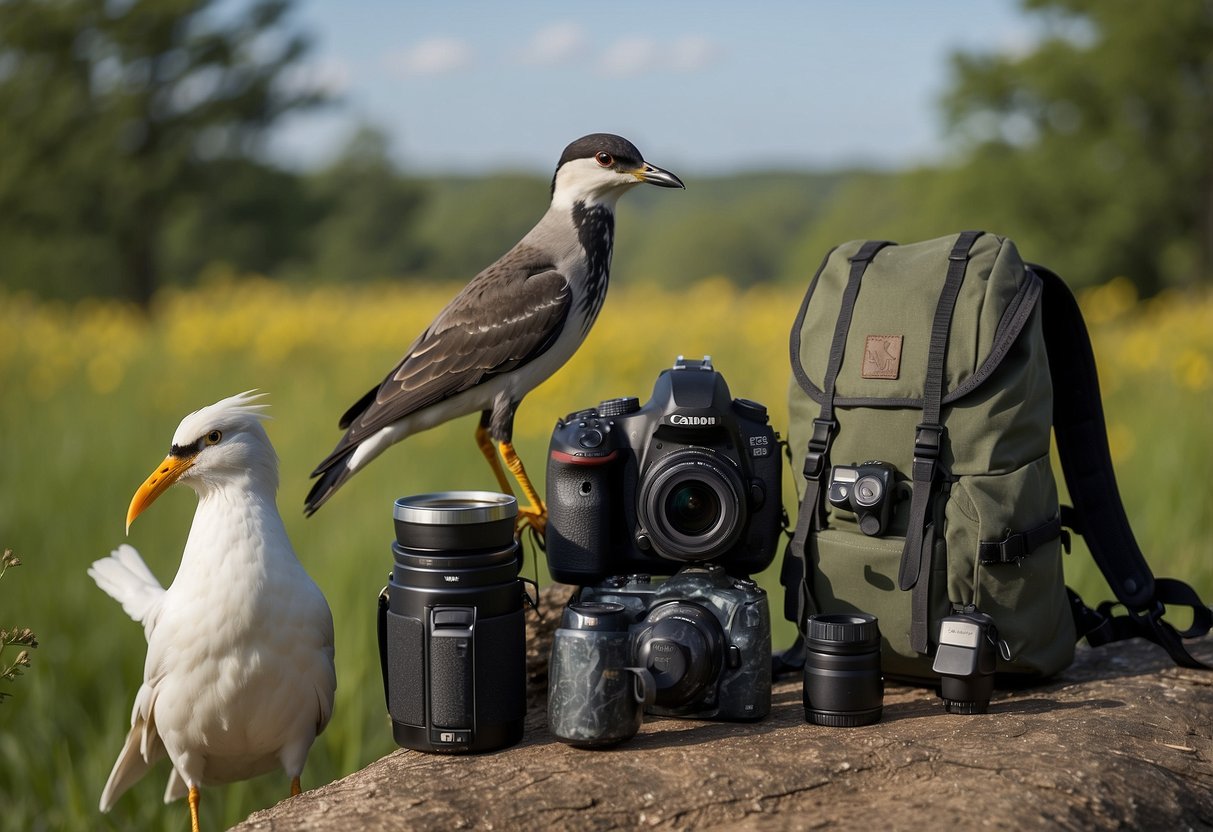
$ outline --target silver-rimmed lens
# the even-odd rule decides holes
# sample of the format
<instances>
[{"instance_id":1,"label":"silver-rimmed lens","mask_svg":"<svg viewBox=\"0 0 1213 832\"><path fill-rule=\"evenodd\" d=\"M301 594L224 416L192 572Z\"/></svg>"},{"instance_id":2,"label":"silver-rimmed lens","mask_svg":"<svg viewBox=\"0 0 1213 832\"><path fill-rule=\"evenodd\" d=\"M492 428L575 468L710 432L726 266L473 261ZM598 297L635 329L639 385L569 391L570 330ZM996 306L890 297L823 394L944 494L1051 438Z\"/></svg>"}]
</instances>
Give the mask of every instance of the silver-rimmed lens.
<instances>
[{"instance_id":1,"label":"silver-rimmed lens","mask_svg":"<svg viewBox=\"0 0 1213 832\"><path fill-rule=\"evenodd\" d=\"M517 514L517 500L512 496L501 493L485 491L447 491L398 498L394 503L393 517L398 521L422 525L461 525L493 522L514 518Z\"/></svg>"},{"instance_id":2,"label":"silver-rimmed lens","mask_svg":"<svg viewBox=\"0 0 1213 832\"><path fill-rule=\"evenodd\" d=\"M860 478L856 483L853 490L854 499L857 504L864 507L870 507L878 504L883 496L883 486L879 478L875 476L870 475Z\"/></svg>"}]
</instances>

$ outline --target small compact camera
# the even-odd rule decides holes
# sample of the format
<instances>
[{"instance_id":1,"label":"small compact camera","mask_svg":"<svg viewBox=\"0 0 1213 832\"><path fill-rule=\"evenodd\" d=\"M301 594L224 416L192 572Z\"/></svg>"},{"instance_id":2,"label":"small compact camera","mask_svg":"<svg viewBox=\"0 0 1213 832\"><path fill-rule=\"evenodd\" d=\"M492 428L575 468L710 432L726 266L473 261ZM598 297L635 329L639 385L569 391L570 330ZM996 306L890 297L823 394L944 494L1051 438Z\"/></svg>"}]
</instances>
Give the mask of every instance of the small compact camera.
<instances>
[{"instance_id":1,"label":"small compact camera","mask_svg":"<svg viewBox=\"0 0 1213 832\"><path fill-rule=\"evenodd\" d=\"M835 507L854 512L861 531L867 536L881 536L888 528L893 506L899 496L896 479L896 469L890 464L878 461L870 461L857 465L840 465L832 467L827 496L828 501Z\"/></svg>"},{"instance_id":2,"label":"small compact camera","mask_svg":"<svg viewBox=\"0 0 1213 832\"><path fill-rule=\"evenodd\" d=\"M580 591L579 601L620 604L630 619L630 664L648 671L656 683L655 699L645 712L659 715L728 720L757 720L769 714L771 695L771 641L769 607L765 591L750 579L730 577L720 565L689 567L659 584L646 575L616 577Z\"/></svg>"},{"instance_id":3,"label":"small compact camera","mask_svg":"<svg viewBox=\"0 0 1213 832\"><path fill-rule=\"evenodd\" d=\"M671 575L687 563L712 561L734 575L750 575L767 567L774 556L780 535L782 511L781 478L778 437L770 425L765 406L749 400L732 398L722 375L715 371L708 356L701 361L678 358L673 367L660 373L650 399L643 407L636 398L611 399L558 421L551 439L547 477L547 556L551 577L563 583L586 584L629 571Z\"/></svg>"},{"instance_id":4,"label":"small compact camera","mask_svg":"<svg viewBox=\"0 0 1213 832\"><path fill-rule=\"evenodd\" d=\"M999 638L998 631L992 618L970 605L954 614L940 620L939 643L932 669L942 677L940 694L949 713L964 714L979 714L987 712L993 688L997 659L1001 655L1005 661L1011 658L1008 645Z\"/></svg>"}]
</instances>

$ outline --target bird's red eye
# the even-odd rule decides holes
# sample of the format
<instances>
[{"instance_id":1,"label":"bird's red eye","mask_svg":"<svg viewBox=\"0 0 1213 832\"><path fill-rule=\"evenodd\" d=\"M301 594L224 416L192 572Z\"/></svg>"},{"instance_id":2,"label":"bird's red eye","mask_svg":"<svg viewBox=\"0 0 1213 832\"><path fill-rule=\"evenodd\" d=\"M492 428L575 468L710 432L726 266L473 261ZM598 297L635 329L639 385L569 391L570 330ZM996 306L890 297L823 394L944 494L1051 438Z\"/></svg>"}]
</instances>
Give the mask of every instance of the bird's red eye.
<instances>
[{"instance_id":1,"label":"bird's red eye","mask_svg":"<svg viewBox=\"0 0 1213 832\"><path fill-rule=\"evenodd\" d=\"M601 151L596 154L595 159L598 164L603 167L610 167L614 162L612 155L604 151Z\"/></svg>"}]
</instances>

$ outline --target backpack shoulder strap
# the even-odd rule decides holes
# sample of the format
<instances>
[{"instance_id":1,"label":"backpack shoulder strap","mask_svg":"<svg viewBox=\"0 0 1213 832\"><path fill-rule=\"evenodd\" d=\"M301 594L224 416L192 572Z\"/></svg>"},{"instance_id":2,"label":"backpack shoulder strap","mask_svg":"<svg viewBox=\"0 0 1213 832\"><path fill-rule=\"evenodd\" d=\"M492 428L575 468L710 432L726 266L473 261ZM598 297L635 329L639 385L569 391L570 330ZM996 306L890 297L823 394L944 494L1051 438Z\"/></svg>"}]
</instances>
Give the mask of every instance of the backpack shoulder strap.
<instances>
[{"instance_id":1,"label":"backpack shoulder strap","mask_svg":"<svg viewBox=\"0 0 1213 832\"><path fill-rule=\"evenodd\" d=\"M1174 579L1155 579L1135 539L1115 481L1092 345L1076 299L1062 279L1047 269L1032 264L1031 270L1042 279L1042 323L1054 393L1054 429L1061 466L1074 506L1069 518L1073 529L1084 536L1093 557L1127 615L1114 616L1110 613L1117 602L1105 602L1092 611L1071 591L1071 603L1080 638L1084 636L1092 646L1139 636L1163 646L1177 664L1188 667L1207 667L1188 653L1182 639L1204 636L1213 625L1213 614L1189 585ZM1191 607L1193 618L1190 628L1180 632L1163 619L1167 605Z\"/></svg>"}]
</instances>

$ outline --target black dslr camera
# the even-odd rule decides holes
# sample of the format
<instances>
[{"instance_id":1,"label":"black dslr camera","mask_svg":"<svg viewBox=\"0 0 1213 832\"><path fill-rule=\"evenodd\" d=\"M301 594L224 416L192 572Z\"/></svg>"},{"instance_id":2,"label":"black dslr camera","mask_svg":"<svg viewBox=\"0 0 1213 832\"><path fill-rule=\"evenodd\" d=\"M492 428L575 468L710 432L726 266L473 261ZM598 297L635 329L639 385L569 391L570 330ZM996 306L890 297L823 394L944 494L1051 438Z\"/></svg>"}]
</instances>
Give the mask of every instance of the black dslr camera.
<instances>
[{"instance_id":1,"label":"black dslr camera","mask_svg":"<svg viewBox=\"0 0 1213 832\"><path fill-rule=\"evenodd\" d=\"M705 719L756 720L769 714L771 695L771 640L769 607L765 591L749 579L730 577L721 566L715 565L704 567L689 567L663 582L653 583L648 575L619 576L580 591L579 601L621 605L630 619L631 664L650 672L656 684L655 701L644 709L647 713Z\"/></svg>"},{"instance_id":2,"label":"black dslr camera","mask_svg":"<svg viewBox=\"0 0 1213 832\"><path fill-rule=\"evenodd\" d=\"M673 367L660 373L650 399L643 407L636 398L611 399L558 421L551 440L547 476L547 556L551 577L563 583L586 584L629 571L671 575L689 562L714 561L734 575L750 575L768 567L776 551L781 525L781 475L776 433L769 424L766 407L753 401L732 398L723 377L713 369L709 356L700 361L678 358Z\"/></svg>"}]
</instances>

